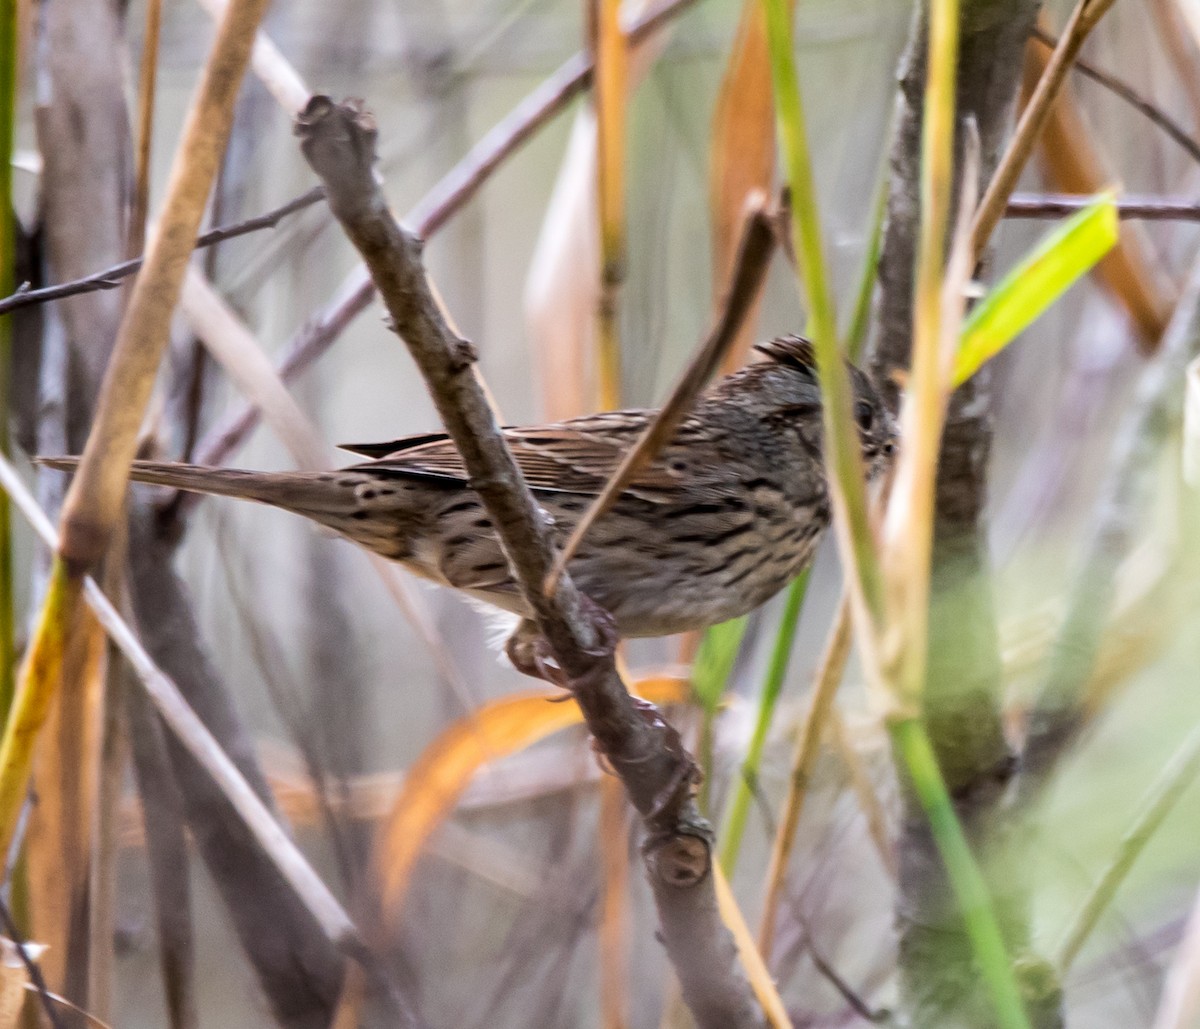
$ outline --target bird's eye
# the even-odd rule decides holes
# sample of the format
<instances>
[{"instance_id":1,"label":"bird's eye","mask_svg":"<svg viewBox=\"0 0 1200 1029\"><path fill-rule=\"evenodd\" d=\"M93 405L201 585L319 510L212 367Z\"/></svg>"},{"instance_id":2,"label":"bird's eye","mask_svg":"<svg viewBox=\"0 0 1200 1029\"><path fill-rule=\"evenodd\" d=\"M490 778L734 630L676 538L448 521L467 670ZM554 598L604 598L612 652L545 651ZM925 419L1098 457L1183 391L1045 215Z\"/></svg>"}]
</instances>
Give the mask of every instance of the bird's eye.
<instances>
[{"instance_id":1,"label":"bird's eye","mask_svg":"<svg viewBox=\"0 0 1200 1029\"><path fill-rule=\"evenodd\" d=\"M860 401L856 403L854 410L854 417L857 424L861 430L866 431L872 427L874 416L873 407L865 401Z\"/></svg>"}]
</instances>

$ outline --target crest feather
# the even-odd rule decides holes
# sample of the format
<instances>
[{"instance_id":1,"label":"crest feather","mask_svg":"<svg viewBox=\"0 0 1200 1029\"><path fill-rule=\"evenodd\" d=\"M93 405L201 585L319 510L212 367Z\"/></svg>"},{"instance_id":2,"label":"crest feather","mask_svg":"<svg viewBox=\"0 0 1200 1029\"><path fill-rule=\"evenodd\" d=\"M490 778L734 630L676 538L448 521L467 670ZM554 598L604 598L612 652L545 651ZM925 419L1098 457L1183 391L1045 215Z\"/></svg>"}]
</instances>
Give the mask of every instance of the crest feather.
<instances>
[{"instance_id":1,"label":"crest feather","mask_svg":"<svg viewBox=\"0 0 1200 1029\"><path fill-rule=\"evenodd\" d=\"M815 380L817 367L815 354L812 342L806 338L795 334L789 334L756 344L753 348L778 363L810 374Z\"/></svg>"}]
</instances>

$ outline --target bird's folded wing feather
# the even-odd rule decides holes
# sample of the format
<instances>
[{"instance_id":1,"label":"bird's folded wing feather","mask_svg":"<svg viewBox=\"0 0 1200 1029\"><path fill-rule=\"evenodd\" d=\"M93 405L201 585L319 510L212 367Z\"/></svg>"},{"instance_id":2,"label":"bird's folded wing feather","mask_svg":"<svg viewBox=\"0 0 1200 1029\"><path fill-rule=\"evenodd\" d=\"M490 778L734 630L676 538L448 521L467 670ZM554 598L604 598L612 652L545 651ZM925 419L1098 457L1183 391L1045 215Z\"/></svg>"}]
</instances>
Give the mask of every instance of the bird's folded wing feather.
<instances>
[{"instance_id":1,"label":"bird's folded wing feather","mask_svg":"<svg viewBox=\"0 0 1200 1029\"><path fill-rule=\"evenodd\" d=\"M622 458L644 430L652 412L625 412L618 414L600 414L552 425L503 429L506 440L528 485L536 491L565 492L591 495L600 493ZM457 449L447 435L423 434L386 443L346 445L343 449L376 459L352 467L380 474L435 479L466 486L468 477ZM698 485L709 477L693 467L673 443L634 479L627 491L651 500L666 499L664 494L676 494L684 486Z\"/></svg>"}]
</instances>

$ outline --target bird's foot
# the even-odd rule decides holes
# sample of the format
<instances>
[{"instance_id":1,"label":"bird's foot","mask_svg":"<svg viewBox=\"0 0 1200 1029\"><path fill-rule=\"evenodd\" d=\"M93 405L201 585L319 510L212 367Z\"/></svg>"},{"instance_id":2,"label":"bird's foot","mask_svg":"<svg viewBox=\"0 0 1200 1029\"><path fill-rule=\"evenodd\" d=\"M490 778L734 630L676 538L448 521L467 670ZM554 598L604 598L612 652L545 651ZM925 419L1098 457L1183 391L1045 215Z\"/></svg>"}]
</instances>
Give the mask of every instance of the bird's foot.
<instances>
[{"instance_id":1,"label":"bird's foot","mask_svg":"<svg viewBox=\"0 0 1200 1029\"><path fill-rule=\"evenodd\" d=\"M513 667L521 673L559 687L568 692L559 700L567 700L571 694L567 675L553 655L548 643L533 621L526 619L520 622L505 644L505 652Z\"/></svg>"},{"instance_id":2,"label":"bird's foot","mask_svg":"<svg viewBox=\"0 0 1200 1029\"><path fill-rule=\"evenodd\" d=\"M589 676L608 673L603 659L611 658L618 642L615 620L610 613L585 595L581 595L580 599L597 634L597 640L593 646L583 652L596 659L594 670L572 677L559 663L549 643L533 620L523 619L509 637L505 645L505 652L513 667L524 674L551 683L573 694L587 688Z\"/></svg>"}]
</instances>

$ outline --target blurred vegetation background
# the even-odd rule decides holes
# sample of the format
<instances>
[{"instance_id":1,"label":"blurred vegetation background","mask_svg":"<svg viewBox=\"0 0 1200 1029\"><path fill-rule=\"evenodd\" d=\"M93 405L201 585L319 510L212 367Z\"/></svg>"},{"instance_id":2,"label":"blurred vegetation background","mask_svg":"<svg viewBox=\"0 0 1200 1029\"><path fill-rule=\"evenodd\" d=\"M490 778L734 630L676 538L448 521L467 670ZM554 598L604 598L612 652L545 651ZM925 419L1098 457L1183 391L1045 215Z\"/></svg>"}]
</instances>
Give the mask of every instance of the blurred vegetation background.
<instances>
[{"instance_id":1,"label":"blurred vegetation background","mask_svg":"<svg viewBox=\"0 0 1200 1029\"><path fill-rule=\"evenodd\" d=\"M443 731L531 683L497 660L486 615L450 592L409 581L405 612L364 553L276 510L204 499L188 522L178 557L206 652L246 726L279 806L306 853L356 917L373 910L372 867L401 783ZM629 869L619 920L607 907L602 858L614 839L600 771L578 726L484 766L416 864L390 959L408 996L429 1026L650 1026L670 1023L675 1004L633 833L618 842ZM1170 312L1193 261L1196 218L1122 224L1153 296L1141 299L1128 271L1084 279L992 364L994 432L987 512L1005 678L1004 720L1017 736L1097 514L1114 444L1153 348L1144 311ZM384 189L402 213L587 39L585 6L573 0L348 0L342 4L276 2L263 27L308 89L365 97L381 128ZM478 346L481 370L506 421L521 424L598 408L593 321L599 269L586 96L539 130L428 243L426 263L457 328ZM1116 652L1084 733L1060 764L1032 858L1006 870L1029 895L1032 949L1053 959L1067 924L1145 803L1144 796L1200 720L1194 598L1186 583L1154 592L1180 551L1163 544L1178 527L1177 422L1153 504L1136 514L1138 545L1120 571L1125 596L1150 600L1106 640ZM717 299L710 170L737 146L714 135L714 118L744 5L730 0L699 0L670 20L641 61L627 116L627 250L619 310L624 404L657 405L701 340ZM838 696L844 744L828 739L812 774L769 962L796 1026L856 1025L897 1006L895 860L877 848L863 791L876 802L889 840L903 831L890 749L853 657ZM834 292L844 316L853 308L876 227L901 59L914 11L899 0L806 0L795 7L796 52ZM1064 979L1066 1024L1081 1027L1150 1026L1200 880L1200 794L1189 790L1157 830ZM266 231L223 243L193 259L276 364L290 340L336 293L358 258L321 203ZM292 394L329 444L382 440L440 428L424 386L374 301L293 385ZM1129 102L1076 73L1067 90L1084 136L1051 135L1020 183L1022 193L1077 192L1063 166L1080 159L1121 197L1194 198L1200 163ZM832 538L812 570L778 710L771 721L733 883L745 914L756 923L793 748L842 587ZM1187 30L1196 0L1120 0L1089 39L1082 53L1197 136L1200 130L1200 51ZM113 983L105 1020L122 1027L170 1025L137 782L122 762L116 831ZM272 209L315 184L292 135L291 116L253 73L247 76L207 222L225 224ZM188 859L194 971L194 1009L185 1025L267 1024L273 1016L207 866ZM161 450L180 458L241 403L240 393L178 315L154 419ZM752 615L717 714L706 799L718 832L750 738L784 598ZM204 7L181 0L163 6L153 135L152 218L214 25ZM45 95L45 48L68 44L45 30L47 3L24 5L13 197L19 222L32 233L46 208L35 127ZM28 422L45 413L47 354L64 332L57 303L13 319L14 411ZM803 329L807 315L788 261L775 259L753 331L757 338ZM118 69L134 110L145 10L106 2L122 35L97 57ZM18 625L42 588L45 560L22 522L15 529ZM992 282L1045 234L1046 221L1006 220L983 277ZM631 644L625 657L636 678L679 667L690 651L667 639ZM262 470L294 466L287 448L263 426L227 462ZM606 924L618 934L622 980L602 980L599 939ZM70 936L52 912L25 905L30 939ZM671 709L692 744L704 718L695 703ZM1071 5L1051 2L1043 15L1047 29L1063 26ZM17 276L55 282L66 276L44 264ZM619 1017L600 1001L617 991Z\"/></svg>"}]
</instances>

